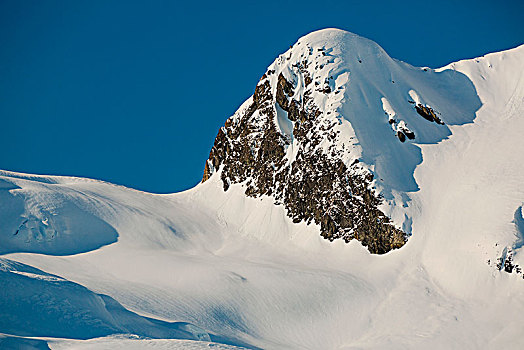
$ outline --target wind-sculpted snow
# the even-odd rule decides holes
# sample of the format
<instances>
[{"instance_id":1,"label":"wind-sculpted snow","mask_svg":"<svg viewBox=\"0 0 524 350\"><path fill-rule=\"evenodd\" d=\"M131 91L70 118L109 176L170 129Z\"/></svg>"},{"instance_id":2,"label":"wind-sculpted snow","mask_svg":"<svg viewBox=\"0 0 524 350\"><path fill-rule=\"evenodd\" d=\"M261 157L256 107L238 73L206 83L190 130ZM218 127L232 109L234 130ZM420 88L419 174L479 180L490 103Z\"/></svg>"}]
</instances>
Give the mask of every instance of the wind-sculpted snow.
<instances>
[{"instance_id":1,"label":"wind-sculpted snow","mask_svg":"<svg viewBox=\"0 0 524 350\"><path fill-rule=\"evenodd\" d=\"M0 254L15 252L28 252L59 255L65 255L86 252L117 241L118 234L114 228L96 215L96 203L82 193L71 188L64 188L60 191L54 190L61 185L38 180L34 178L24 179L13 177L0 176ZM17 183L24 184L23 189Z\"/></svg>"},{"instance_id":2,"label":"wind-sculpted snow","mask_svg":"<svg viewBox=\"0 0 524 350\"><path fill-rule=\"evenodd\" d=\"M372 254L355 239L327 241L319 235L322 226L303 218L294 223L284 205L275 205L274 195L246 196L246 191L254 182L223 181L222 174L237 175L238 166L228 170L207 168L207 180L189 191L168 195L150 194L94 180L53 176L34 176L2 171L0 186L0 248L4 251L0 285L0 343L65 349L72 348L234 348L224 343L271 349L523 349L522 324L524 309L522 243L522 208L524 196L524 117L524 47L455 63L438 70L415 68L387 57L375 43L334 29L304 37L272 66L255 91L261 108L251 114L250 125L271 137L265 140L248 128L237 131L250 140L236 160L251 159L250 146L265 143L263 159L275 159L285 167L298 160L310 160L289 179L316 169L307 186L322 200L319 188L331 191L331 169L342 185L346 174L374 179L363 184L362 193L383 194L384 202L374 208L391 217L396 229L413 233L406 245L382 255ZM15 238L23 232L28 237L45 237L54 210L53 223L66 223L77 247L59 248L62 236L56 234L51 243ZM237 124L254 100L249 99L226 125ZM309 94L310 111L299 103L306 85L315 89ZM183 331L203 340L165 339ZM298 186L287 186L284 195L308 194ZM304 73L296 64L305 57L313 59ZM328 203L316 211L320 217L334 210ZM312 154L329 163L325 169L311 160ZM15 230L31 217L31 224L17 234ZM91 337L97 334L107 336L85 340L72 337ZM228 142L218 149L228 152ZM341 163L346 167L330 168ZM70 338L47 338L56 335Z\"/></svg>"},{"instance_id":3,"label":"wind-sculpted snow","mask_svg":"<svg viewBox=\"0 0 524 350\"><path fill-rule=\"evenodd\" d=\"M17 350L21 349L26 350L48 350L50 349L46 341L38 339L30 339L22 337L8 336L0 334L0 348L8 350Z\"/></svg>"},{"instance_id":4,"label":"wind-sculpted snow","mask_svg":"<svg viewBox=\"0 0 524 350\"><path fill-rule=\"evenodd\" d=\"M81 286L56 276L48 274L38 269L5 259L0 259L0 284L3 292L0 305L4 317L0 317L0 326L1 332L22 336L43 336L77 338L83 339L116 333L119 327L111 317L102 298Z\"/></svg>"},{"instance_id":5,"label":"wind-sculpted snow","mask_svg":"<svg viewBox=\"0 0 524 350\"><path fill-rule=\"evenodd\" d=\"M452 134L448 125L459 125L472 122L481 103L471 82L464 74L451 70L440 72L427 68L416 68L391 58L376 43L347 32L329 29L313 33L302 38L289 50L277 58L260 80L253 95L220 129L205 166L204 181L217 172L228 191L230 184L241 183L247 196L272 196L278 204L283 204L293 221L319 224L321 236L330 240L341 238L348 242L356 238L373 253L381 254L402 246L411 232L410 218L397 209L408 206L406 193L418 190L414 175L415 167L422 162L422 152L418 144L437 143ZM396 210L393 225L386 214Z\"/></svg>"},{"instance_id":6,"label":"wind-sculpted snow","mask_svg":"<svg viewBox=\"0 0 524 350\"><path fill-rule=\"evenodd\" d=\"M517 237L515 242L513 246L514 249L519 249L523 247L524 245L524 216L523 207L519 206L517 210L515 211L514 216L514 221L516 228L516 235Z\"/></svg>"},{"instance_id":7,"label":"wind-sculpted snow","mask_svg":"<svg viewBox=\"0 0 524 350\"><path fill-rule=\"evenodd\" d=\"M71 338L76 339L86 339L117 334L131 334L141 337L168 339L184 339L230 343L235 344L235 341L211 334L196 326L186 322L168 322L141 316L126 309L119 303L107 295L97 294L78 284L18 262L0 258L0 288L2 292L0 300L0 332L18 336Z\"/></svg>"},{"instance_id":8,"label":"wind-sculpted snow","mask_svg":"<svg viewBox=\"0 0 524 350\"><path fill-rule=\"evenodd\" d=\"M374 51L363 53L355 53L347 43L346 60L355 61L360 56L362 69L351 69L347 93L348 102L343 105L340 112L342 116L350 122L362 150L361 161L374 167L373 171L377 180L376 184L387 199L393 199L394 194L415 191L419 188L414 178L415 167L422 162L422 153L419 144L438 143L451 135L450 125L461 125L473 122L476 112L481 106L481 102L472 83L467 76L457 71L447 70L440 72L427 68L417 68L391 58L377 46ZM403 121L414 134L414 139L401 143L393 135L383 108L381 98L386 99L395 113L394 121ZM414 107L418 105L431 106L438 113L445 125L430 122L419 115ZM415 91L418 98L415 102L409 94ZM403 205L400 201L395 205Z\"/></svg>"},{"instance_id":9,"label":"wind-sculpted snow","mask_svg":"<svg viewBox=\"0 0 524 350\"><path fill-rule=\"evenodd\" d=\"M503 271L509 273L513 273L520 276L524 279L523 270L522 266L516 262L516 257L521 258L519 252L521 251L524 244L524 219L522 209L520 205L516 211L515 210L513 223L515 226L515 241L505 246L501 244L502 251L497 259L492 264L490 259L488 265L496 267L499 271ZM497 242L496 246L498 246Z\"/></svg>"}]
</instances>

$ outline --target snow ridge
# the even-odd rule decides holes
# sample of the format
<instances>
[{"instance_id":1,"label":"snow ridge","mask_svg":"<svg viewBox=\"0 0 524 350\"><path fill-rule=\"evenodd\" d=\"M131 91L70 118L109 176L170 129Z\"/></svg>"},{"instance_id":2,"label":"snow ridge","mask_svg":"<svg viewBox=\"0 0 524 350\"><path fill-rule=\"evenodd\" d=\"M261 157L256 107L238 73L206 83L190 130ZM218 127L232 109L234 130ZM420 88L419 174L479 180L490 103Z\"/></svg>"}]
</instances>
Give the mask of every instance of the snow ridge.
<instances>
[{"instance_id":1,"label":"snow ridge","mask_svg":"<svg viewBox=\"0 0 524 350\"><path fill-rule=\"evenodd\" d=\"M253 349L524 349L521 320L524 313L522 234L524 121L524 46L435 69L413 67L388 57L376 43L339 30L323 30L304 37L271 66L255 92L226 123L212 159L228 160L217 167L208 161L207 180L189 191L167 195L150 194L95 180L54 176L39 176L0 171L0 347L73 348L205 348L236 349L241 346ZM320 236L322 225L304 217L294 223L284 205L276 205L275 193L246 197L249 180L254 191L279 188L273 181L278 169L291 169L298 161L300 165L284 175L298 186L285 186L284 195L305 194L303 178L314 179L309 187L320 201L332 190L335 176L345 194L348 172L374 177L362 185L362 192L384 196L377 208L391 219L389 224L411 235L406 244L383 255L371 254L357 239L328 241ZM245 162L264 158L269 179L258 182L256 163ZM340 176L334 163L349 168ZM259 159L255 149L267 151ZM246 173L245 182L234 182ZM330 211L327 203L319 214ZM300 205L290 211L301 213Z\"/></svg>"},{"instance_id":2,"label":"snow ridge","mask_svg":"<svg viewBox=\"0 0 524 350\"><path fill-rule=\"evenodd\" d=\"M264 195L273 196L277 204L283 204L293 221L319 224L322 237L332 240L340 238L348 242L356 238L373 253L385 253L403 245L411 231L406 211L398 210L408 206L407 193L419 189L413 177L415 167L422 161L421 151L417 144L438 142L452 134L445 122L453 125L471 122L480 103L473 86L467 77L454 71L436 72L426 68L416 68L390 58L377 44L351 33L333 29L327 29L307 35L274 61L260 80L252 97L230 118L219 132L205 167L203 182L219 172L226 192L231 184L242 183L246 195L256 197Z\"/></svg>"}]
</instances>

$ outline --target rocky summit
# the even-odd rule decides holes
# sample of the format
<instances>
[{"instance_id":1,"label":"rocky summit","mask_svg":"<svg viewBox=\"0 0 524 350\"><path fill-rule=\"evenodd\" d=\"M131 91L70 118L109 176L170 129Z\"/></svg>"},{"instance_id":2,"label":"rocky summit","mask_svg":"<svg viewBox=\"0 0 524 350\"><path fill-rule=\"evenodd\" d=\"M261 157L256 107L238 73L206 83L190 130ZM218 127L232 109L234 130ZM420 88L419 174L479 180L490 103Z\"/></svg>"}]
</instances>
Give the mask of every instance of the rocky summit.
<instances>
[{"instance_id":1,"label":"rocky summit","mask_svg":"<svg viewBox=\"0 0 524 350\"><path fill-rule=\"evenodd\" d=\"M204 180L192 189L172 194L152 194L97 180L63 176L32 175L0 170L0 291L0 348L97 348L344 349L524 349L521 320L524 313L523 273L524 219L524 137L524 46L436 68L415 67L388 56L378 44L342 30L326 29L304 36L269 66L249 97L219 130L205 167Z\"/></svg>"},{"instance_id":2,"label":"rocky summit","mask_svg":"<svg viewBox=\"0 0 524 350\"><path fill-rule=\"evenodd\" d=\"M399 205L394 199L394 192L410 190L395 184L414 183L412 172L402 175L403 170L412 170L419 163L420 151L414 144L427 142L428 135L435 140L448 136L449 130L439 115L440 113L425 100L442 100L446 96L438 96L426 86L427 94L413 84L414 78L447 84L449 79L428 68L416 68L390 58L377 44L354 34L337 30L324 30L304 37L287 52L279 56L260 79L253 94L225 124L219 131L205 166L203 182L216 174L221 178L225 192L233 183L244 187L245 194L251 197L272 196L277 204L283 205L294 223L304 222L317 224L323 237L329 240L342 239L346 242L357 239L372 253L382 254L403 246L409 235L402 222L394 223L382 207ZM373 153L373 160L362 149L362 144L369 144L364 150ZM366 119L364 127L359 127L362 118ZM464 114L460 107L453 114Z\"/></svg>"}]
</instances>

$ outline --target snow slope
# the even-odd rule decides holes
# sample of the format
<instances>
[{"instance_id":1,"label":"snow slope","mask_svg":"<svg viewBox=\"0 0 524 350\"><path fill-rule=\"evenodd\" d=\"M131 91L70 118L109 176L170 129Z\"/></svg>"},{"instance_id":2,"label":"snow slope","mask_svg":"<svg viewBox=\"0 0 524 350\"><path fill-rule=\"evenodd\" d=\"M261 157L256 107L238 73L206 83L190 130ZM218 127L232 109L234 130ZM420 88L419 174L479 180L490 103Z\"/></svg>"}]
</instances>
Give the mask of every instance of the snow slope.
<instances>
[{"instance_id":1,"label":"snow slope","mask_svg":"<svg viewBox=\"0 0 524 350\"><path fill-rule=\"evenodd\" d=\"M377 44L341 30L324 30L308 35L273 64L320 47L335 57L333 65L317 73L333 76L334 90L343 85L344 92L318 101L340 115L341 142L350 145L364 165L376 174L376 186L386 197L385 211L405 227L411 226L412 235L406 246L383 255L372 255L354 239L349 244L321 239L317 224L293 223L282 206L275 205L272 197L246 198L242 184L235 184L225 193L218 175L188 191L169 195L150 194L90 179L28 175L2 171L0 175L0 251L2 255L0 287L0 330L10 342L43 340L52 348L104 348L117 346L197 348L219 343L222 348L245 347L275 349L434 349L523 348L524 280L514 269L509 273L497 267L497 259L511 257L513 264L522 265L522 208L524 201L524 46L474 59L457 62L436 71L419 69L389 58ZM436 108L446 125L431 124L416 113L410 100ZM417 136L402 144L395 136L396 129L405 125ZM278 122L284 133L292 130L281 112ZM400 121L389 125L389 119Z\"/></svg>"}]
</instances>

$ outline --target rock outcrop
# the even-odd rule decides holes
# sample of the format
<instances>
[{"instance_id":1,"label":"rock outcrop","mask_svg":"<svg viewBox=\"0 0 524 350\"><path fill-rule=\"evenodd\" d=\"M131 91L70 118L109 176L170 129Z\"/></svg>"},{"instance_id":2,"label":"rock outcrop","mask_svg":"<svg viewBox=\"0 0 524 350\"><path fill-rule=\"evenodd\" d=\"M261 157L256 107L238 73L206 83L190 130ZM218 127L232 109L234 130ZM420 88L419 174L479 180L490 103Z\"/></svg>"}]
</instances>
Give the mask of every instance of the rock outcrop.
<instances>
[{"instance_id":1,"label":"rock outcrop","mask_svg":"<svg viewBox=\"0 0 524 350\"><path fill-rule=\"evenodd\" d=\"M431 122L436 122L437 124L444 125L444 123L436 114L434 110L430 107L424 106L421 104L416 104L415 108L418 114L425 118L427 120Z\"/></svg>"},{"instance_id":2,"label":"rock outcrop","mask_svg":"<svg viewBox=\"0 0 524 350\"><path fill-rule=\"evenodd\" d=\"M229 118L218 133L205 166L203 181L208 180L215 173L220 176L225 192L233 184L242 184L246 195L251 197L272 196L277 204L283 205L293 222L315 223L320 226L320 235L329 240L342 239L347 242L357 238L372 253L382 254L404 245L407 239L406 233L394 226L390 220L379 208L383 198L372 188L373 174L355 160L350 164L343 161L336 129L337 118L321 118L333 112L323 110L315 103L314 94L332 94L342 92L333 88L333 83L329 77L321 81L314 81L310 68L313 49L309 47L309 53L284 74L271 69L264 74L255 89L254 95L233 117ZM323 48L321 58L327 57ZM320 64L321 68L332 61ZM328 147L318 147L322 143Z\"/></svg>"}]
</instances>

